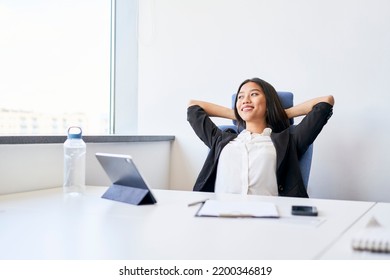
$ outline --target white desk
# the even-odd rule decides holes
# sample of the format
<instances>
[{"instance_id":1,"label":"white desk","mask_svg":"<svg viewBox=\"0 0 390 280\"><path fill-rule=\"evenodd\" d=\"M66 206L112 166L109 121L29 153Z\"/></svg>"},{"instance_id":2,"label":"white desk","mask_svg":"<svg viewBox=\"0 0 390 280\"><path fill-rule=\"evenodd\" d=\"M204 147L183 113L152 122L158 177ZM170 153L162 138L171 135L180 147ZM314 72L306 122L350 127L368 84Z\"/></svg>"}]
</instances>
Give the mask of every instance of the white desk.
<instances>
[{"instance_id":1,"label":"white desk","mask_svg":"<svg viewBox=\"0 0 390 280\"><path fill-rule=\"evenodd\" d=\"M24 193L0 196L0 259L201 259L315 259L327 256L331 258L349 257L348 252L341 250L329 255L325 254L348 229L376 204L372 202L364 202L253 196L229 195L217 196L213 193L158 190L153 191L158 203L154 205L136 206L99 198L107 188L103 187L88 187L85 196L64 199L61 188ZM187 207L188 203L207 198L221 199L243 199L275 202L281 215L280 219L232 218L207 218L193 217L199 206ZM295 217L290 215L291 204L316 205L319 210L319 217Z\"/></svg>"},{"instance_id":2,"label":"white desk","mask_svg":"<svg viewBox=\"0 0 390 280\"><path fill-rule=\"evenodd\" d=\"M379 253L360 251L353 250L351 246L351 241L354 235L356 235L358 231L365 227L372 217L373 217L385 227L390 228L390 203L377 203L357 222L340 238L335 243L322 257L324 259L367 259L390 260L390 254Z\"/></svg>"}]
</instances>

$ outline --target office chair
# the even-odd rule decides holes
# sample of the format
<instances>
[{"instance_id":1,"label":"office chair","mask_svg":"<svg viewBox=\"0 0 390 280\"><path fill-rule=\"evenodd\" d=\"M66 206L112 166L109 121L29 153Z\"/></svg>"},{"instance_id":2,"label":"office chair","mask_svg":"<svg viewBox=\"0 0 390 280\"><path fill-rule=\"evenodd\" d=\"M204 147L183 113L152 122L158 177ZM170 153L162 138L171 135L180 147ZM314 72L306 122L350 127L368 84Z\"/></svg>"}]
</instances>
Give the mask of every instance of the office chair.
<instances>
[{"instance_id":1,"label":"office chair","mask_svg":"<svg viewBox=\"0 0 390 280\"><path fill-rule=\"evenodd\" d=\"M307 190L310 173L312 159L313 149L313 143L308 149L302 156L299 161L302 176L305 187ZM289 108L293 106L293 93L279 91L277 92L283 108L285 109ZM234 120L232 125L220 125L219 128L224 131L230 131L238 133L240 132L237 126L237 122ZM295 126L294 123L294 119L290 119L290 125L291 123L290 129L294 130ZM235 105L235 98L236 94L233 94L231 98L232 98L232 109Z\"/></svg>"}]
</instances>

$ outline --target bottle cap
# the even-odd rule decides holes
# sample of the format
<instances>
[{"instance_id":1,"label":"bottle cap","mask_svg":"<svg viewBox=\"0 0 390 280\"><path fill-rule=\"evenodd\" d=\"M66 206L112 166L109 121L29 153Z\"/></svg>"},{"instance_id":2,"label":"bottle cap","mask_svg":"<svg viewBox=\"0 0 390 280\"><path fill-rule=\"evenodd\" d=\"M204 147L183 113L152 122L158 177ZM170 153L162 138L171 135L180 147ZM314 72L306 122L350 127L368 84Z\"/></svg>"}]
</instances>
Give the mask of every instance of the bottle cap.
<instances>
[{"instance_id":1,"label":"bottle cap","mask_svg":"<svg viewBox=\"0 0 390 280\"><path fill-rule=\"evenodd\" d=\"M68 139L81 139L82 137L82 131L81 127L76 126L72 126L68 128Z\"/></svg>"}]
</instances>

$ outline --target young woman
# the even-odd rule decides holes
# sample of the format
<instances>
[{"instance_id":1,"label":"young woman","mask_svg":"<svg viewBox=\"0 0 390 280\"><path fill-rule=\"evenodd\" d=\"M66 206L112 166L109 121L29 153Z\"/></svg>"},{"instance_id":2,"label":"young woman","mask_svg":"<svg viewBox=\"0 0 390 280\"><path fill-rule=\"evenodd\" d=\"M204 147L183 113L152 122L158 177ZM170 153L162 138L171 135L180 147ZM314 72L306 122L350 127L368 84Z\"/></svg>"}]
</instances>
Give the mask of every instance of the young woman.
<instances>
[{"instance_id":1,"label":"young woman","mask_svg":"<svg viewBox=\"0 0 390 280\"><path fill-rule=\"evenodd\" d=\"M296 106L285 110L282 107L276 91L272 85L258 78L252 78L244 81L239 87L236 97L235 108L231 109L207 102L191 100L188 107L187 118L197 135L210 149L208 156L194 186L194 191L238 193L245 194L292 196L299 197L308 197L303 181L299 165L299 159L314 141L332 114L334 99L331 95L312 99ZM245 128L241 133L223 132L211 121L210 117L219 117L237 120L239 127ZM294 117L306 115L292 132L289 128L289 119Z\"/></svg>"}]
</instances>

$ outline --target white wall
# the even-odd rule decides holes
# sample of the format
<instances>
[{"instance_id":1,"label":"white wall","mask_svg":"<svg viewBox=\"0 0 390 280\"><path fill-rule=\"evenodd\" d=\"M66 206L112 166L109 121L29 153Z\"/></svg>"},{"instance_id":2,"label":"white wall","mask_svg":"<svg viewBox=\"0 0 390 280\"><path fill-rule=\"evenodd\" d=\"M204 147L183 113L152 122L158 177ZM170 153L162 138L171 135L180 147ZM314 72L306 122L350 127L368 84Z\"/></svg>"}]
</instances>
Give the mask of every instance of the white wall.
<instances>
[{"instance_id":1,"label":"white wall","mask_svg":"<svg viewBox=\"0 0 390 280\"><path fill-rule=\"evenodd\" d=\"M229 106L229 97L244 79L257 76L269 81L279 90L289 90L295 92L295 103L314 97L331 93L335 96L336 102L333 116L315 143L309 193L312 197L363 200L390 201L388 166L390 166L390 132L386 129L390 119L387 109L390 103L390 85L389 81L390 65L390 2L386 0L311 0L239 0L141 0L140 4L139 43L139 133L172 134L176 136L172 152L171 189L191 189L208 151L194 134L186 121L186 105L190 98L204 99Z\"/></svg>"},{"instance_id":2,"label":"white wall","mask_svg":"<svg viewBox=\"0 0 390 280\"><path fill-rule=\"evenodd\" d=\"M0 145L0 168L1 172L0 185L0 194L28 191L61 186L63 181L63 144L15 144L7 145ZM169 185L171 142L167 141L159 142L145 142L87 143L86 172L86 185L109 186L110 182L107 176L95 157L96 152L124 154L128 154L132 156L140 172L152 188L166 189Z\"/></svg>"}]
</instances>

